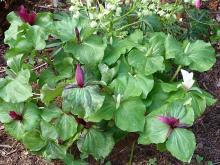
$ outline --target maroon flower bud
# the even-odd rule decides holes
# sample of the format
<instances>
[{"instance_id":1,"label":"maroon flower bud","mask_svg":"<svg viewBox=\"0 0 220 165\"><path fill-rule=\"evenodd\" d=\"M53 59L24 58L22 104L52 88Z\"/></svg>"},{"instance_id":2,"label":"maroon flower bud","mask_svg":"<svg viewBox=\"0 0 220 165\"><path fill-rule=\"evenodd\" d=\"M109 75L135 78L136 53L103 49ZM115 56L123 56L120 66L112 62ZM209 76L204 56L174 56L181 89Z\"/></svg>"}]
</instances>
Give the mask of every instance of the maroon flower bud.
<instances>
[{"instance_id":1,"label":"maroon flower bud","mask_svg":"<svg viewBox=\"0 0 220 165\"><path fill-rule=\"evenodd\" d=\"M26 8L22 5L21 5L18 12L19 17L25 22L31 24L29 25L33 25L35 23L36 17L37 14L34 12L29 13Z\"/></svg>"},{"instance_id":2,"label":"maroon flower bud","mask_svg":"<svg viewBox=\"0 0 220 165\"><path fill-rule=\"evenodd\" d=\"M178 119L174 117L159 116L158 119L162 122L168 125L172 128L177 128L180 124L180 123L179 119Z\"/></svg>"},{"instance_id":3,"label":"maroon flower bud","mask_svg":"<svg viewBox=\"0 0 220 165\"><path fill-rule=\"evenodd\" d=\"M84 85L84 73L80 65L81 64L77 64L76 68L75 77L76 81L78 86L82 88Z\"/></svg>"},{"instance_id":4,"label":"maroon flower bud","mask_svg":"<svg viewBox=\"0 0 220 165\"><path fill-rule=\"evenodd\" d=\"M21 115L14 111L10 111L9 114L10 117L14 120L20 120L20 122L23 118L22 115Z\"/></svg>"},{"instance_id":5,"label":"maroon flower bud","mask_svg":"<svg viewBox=\"0 0 220 165\"><path fill-rule=\"evenodd\" d=\"M83 119L78 117L75 117L76 120L78 124L79 124L88 129L91 128L92 124L91 122L87 122Z\"/></svg>"}]
</instances>

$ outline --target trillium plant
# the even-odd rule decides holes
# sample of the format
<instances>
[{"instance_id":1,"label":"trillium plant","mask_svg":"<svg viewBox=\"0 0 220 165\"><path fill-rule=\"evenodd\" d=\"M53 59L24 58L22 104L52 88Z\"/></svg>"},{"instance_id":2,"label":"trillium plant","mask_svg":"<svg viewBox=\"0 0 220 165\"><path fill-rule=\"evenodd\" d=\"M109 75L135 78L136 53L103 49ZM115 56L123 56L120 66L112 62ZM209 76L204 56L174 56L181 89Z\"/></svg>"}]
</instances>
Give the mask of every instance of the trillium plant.
<instances>
[{"instance_id":1,"label":"trillium plant","mask_svg":"<svg viewBox=\"0 0 220 165\"><path fill-rule=\"evenodd\" d=\"M215 51L211 44L201 40L192 40L177 41L174 36L162 32L154 31L143 32L141 20L133 26L123 18L139 19L139 17L134 18L136 4L129 3L122 4L119 16L114 16L114 9L107 16L105 27L101 26L99 21L96 27L90 26L91 20L86 10L87 6L82 4L76 14L72 11L68 12L54 13L45 12L39 13L30 12L22 6L18 12L12 12L7 16L11 26L5 33L5 42L10 47L5 55L7 66L5 77L0 79L0 120L4 125L5 130L12 136L23 143L28 150L49 160L56 159L61 159L67 164L86 164L87 157L91 156L98 160L104 160L111 152L115 144L130 133L138 134L138 144L155 144L159 150L168 151L175 157L184 162L190 162L196 147L196 138L192 131L192 126L195 121L200 118L207 106L213 105L216 101L210 94L199 88L193 76L193 72L201 72L208 71L215 63ZM81 154L80 158L71 154L71 148L77 147ZM105 4L100 4L95 10L105 10Z\"/></svg>"}]
</instances>

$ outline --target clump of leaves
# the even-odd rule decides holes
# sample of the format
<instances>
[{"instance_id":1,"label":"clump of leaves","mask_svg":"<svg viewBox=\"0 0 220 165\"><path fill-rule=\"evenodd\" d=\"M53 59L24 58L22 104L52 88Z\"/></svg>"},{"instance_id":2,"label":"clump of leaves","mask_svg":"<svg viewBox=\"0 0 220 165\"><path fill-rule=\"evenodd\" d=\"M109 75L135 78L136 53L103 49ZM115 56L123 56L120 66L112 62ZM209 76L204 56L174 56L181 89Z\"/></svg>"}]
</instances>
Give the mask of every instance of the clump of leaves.
<instances>
[{"instance_id":1,"label":"clump of leaves","mask_svg":"<svg viewBox=\"0 0 220 165\"><path fill-rule=\"evenodd\" d=\"M216 103L211 95L198 87L194 81L192 73L182 70L183 81L176 81L176 76L181 68L194 71L203 72L209 70L215 63L215 52L211 44L201 40L180 42L170 35L160 32L144 33L138 29L131 31L127 37L119 38L112 33L110 35L89 26L90 18L83 12L77 17L67 13L54 14L48 13L37 13L33 23L26 21L21 16L13 12L8 15L8 21L12 24L5 34L5 43L9 45L9 49L5 55L8 65L6 78L0 78L0 120L10 135L23 142L26 147L35 154L40 154L48 159L62 159L68 164L86 163L76 159L67 152L72 145L76 145L84 158L91 154L95 159L103 159L108 156L117 141L130 132L136 132L139 136L138 143L143 144L155 144L167 150L178 159L184 162L190 162L196 146L196 139L190 128L196 119L200 117L208 106ZM47 62L47 67L37 73L36 65ZM173 77L171 76L177 65L179 66Z\"/></svg>"}]
</instances>

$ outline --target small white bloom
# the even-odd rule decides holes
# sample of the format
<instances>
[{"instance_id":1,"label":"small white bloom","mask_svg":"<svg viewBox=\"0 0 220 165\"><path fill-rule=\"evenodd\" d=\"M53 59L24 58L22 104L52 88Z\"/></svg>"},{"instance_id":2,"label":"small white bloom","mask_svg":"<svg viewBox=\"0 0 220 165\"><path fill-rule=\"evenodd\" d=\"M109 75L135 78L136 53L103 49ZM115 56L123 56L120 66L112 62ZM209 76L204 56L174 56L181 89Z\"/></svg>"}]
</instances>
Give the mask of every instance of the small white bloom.
<instances>
[{"instance_id":1,"label":"small white bloom","mask_svg":"<svg viewBox=\"0 0 220 165\"><path fill-rule=\"evenodd\" d=\"M193 85L195 81L194 79L193 81L193 72L190 73L185 70L181 69L181 73L183 78L183 82L182 83L183 87L187 90L191 89L191 88Z\"/></svg>"},{"instance_id":2,"label":"small white bloom","mask_svg":"<svg viewBox=\"0 0 220 165\"><path fill-rule=\"evenodd\" d=\"M90 25L93 29L94 28L97 26L97 22L95 21L91 21Z\"/></svg>"},{"instance_id":3,"label":"small white bloom","mask_svg":"<svg viewBox=\"0 0 220 165\"><path fill-rule=\"evenodd\" d=\"M69 11L74 11L75 9L74 5L73 7L72 5L69 9Z\"/></svg>"}]
</instances>

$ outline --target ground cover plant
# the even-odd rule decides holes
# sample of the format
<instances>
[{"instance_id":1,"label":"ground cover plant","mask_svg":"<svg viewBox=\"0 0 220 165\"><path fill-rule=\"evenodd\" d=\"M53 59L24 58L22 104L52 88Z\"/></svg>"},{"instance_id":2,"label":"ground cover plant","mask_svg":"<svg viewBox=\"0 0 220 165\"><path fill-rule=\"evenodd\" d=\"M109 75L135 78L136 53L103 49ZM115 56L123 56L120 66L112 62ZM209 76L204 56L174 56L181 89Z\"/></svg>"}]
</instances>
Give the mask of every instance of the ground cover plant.
<instances>
[{"instance_id":1,"label":"ground cover plant","mask_svg":"<svg viewBox=\"0 0 220 165\"><path fill-rule=\"evenodd\" d=\"M215 52L210 43L200 40L191 40L190 37L177 42L176 36L155 29L160 24L149 23L150 19L155 21L158 17L154 15L140 15L145 2L134 1L136 2L122 2L121 6L117 6L112 2L105 4L95 2L84 4L80 3L74 3L69 12L55 13L57 14L28 12L23 5L17 13L13 12L7 16L11 26L5 34L5 42L10 47L5 56L7 60L7 77L0 79L0 96L1 100L0 115L0 120L10 135L23 142L28 149L36 154L42 155L48 159L62 159L68 164L87 163L82 160L91 155L96 159L103 159L109 154L116 143L130 132L134 132L139 135L138 144L156 144L160 151L168 150L175 157L184 162L190 162L196 145L195 137L190 128L195 120L199 118L205 110L206 106L212 105L216 102L210 94L197 87L196 83L193 77L193 71L203 72L208 70L215 64ZM81 161L77 160L67 151L73 144L77 146L81 153ZM36 63L46 66L42 71L36 71ZM176 78L180 71L182 75L182 80Z\"/></svg>"}]
</instances>

